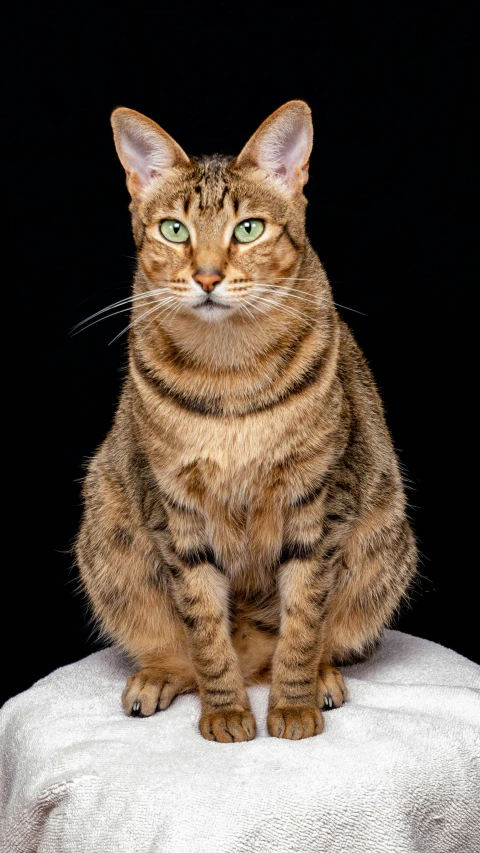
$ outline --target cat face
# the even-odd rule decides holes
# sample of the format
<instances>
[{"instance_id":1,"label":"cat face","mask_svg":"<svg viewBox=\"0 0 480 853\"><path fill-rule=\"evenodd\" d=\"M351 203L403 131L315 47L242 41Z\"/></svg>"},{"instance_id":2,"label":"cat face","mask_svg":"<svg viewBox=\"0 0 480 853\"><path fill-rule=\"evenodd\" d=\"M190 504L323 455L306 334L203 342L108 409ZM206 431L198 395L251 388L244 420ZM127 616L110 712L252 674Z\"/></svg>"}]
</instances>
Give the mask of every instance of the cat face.
<instances>
[{"instance_id":1,"label":"cat face","mask_svg":"<svg viewBox=\"0 0 480 853\"><path fill-rule=\"evenodd\" d=\"M147 290L165 301L165 312L186 314L203 322L224 322L237 313L255 319L255 313L266 314L274 308L293 275L305 239L304 222L305 199L302 190L307 179L308 161L312 144L312 129L309 108L303 102L293 101L276 111L259 129L236 159L216 156L190 160L180 147L157 125L135 112L121 108L114 112L112 119L117 150L127 173L127 184L132 197L131 210L142 278Z\"/></svg>"}]
</instances>

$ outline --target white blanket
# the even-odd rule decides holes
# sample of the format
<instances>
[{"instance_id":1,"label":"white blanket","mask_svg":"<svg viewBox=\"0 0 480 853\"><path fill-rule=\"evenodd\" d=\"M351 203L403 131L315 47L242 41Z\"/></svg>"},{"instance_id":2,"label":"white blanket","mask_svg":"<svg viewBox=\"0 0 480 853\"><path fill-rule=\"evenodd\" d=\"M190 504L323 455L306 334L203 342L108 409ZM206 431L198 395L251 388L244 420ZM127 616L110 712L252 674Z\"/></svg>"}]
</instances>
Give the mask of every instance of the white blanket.
<instances>
[{"instance_id":1,"label":"white blanket","mask_svg":"<svg viewBox=\"0 0 480 853\"><path fill-rule=\"evenodd\" d=\"M177 698L169 709L147 719L127 718L120 707L120 694L131 668L114 648L99 652L58 670L6 704L1 714L2 755L0 801L2 820L0 848L3 853L172 853L378 853L478 853L480 849L480 667L442 646L394 631L386 631L384 642L370 662L344 669L350 697L345 707L325 713L325 730L319 737L295 742L269 738L266 728L267 687L256 687L249 691L259 730L257 738L250 743L221 744L204 741L198 730L199 698L194 695Z\"/></svg>"}]
</instances>

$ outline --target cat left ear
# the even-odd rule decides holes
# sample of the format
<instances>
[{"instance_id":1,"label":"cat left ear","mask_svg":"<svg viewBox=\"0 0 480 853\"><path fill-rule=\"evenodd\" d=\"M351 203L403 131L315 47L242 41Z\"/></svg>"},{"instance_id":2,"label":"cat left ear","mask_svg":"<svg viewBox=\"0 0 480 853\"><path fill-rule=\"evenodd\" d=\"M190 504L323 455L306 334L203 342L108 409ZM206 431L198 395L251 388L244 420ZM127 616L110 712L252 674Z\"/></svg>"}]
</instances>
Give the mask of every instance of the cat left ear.
<instances>
[{"instance_id":1,"label":"cat left ear","mask_svg":"<svg viewBox=\"0 0 480 853\"><path fill-rule=\"evenodd\" d=\"M313 143L313 128L310 109L304 101L296 100L285 104L267 118L242 150L236 161L238 165L251 165L259 168L281 181L281 185L291 196L300 192L308 179L308 165Z\"/></svg>"},{"instance_id":2,"label":"cat left ear","mask_svg":"<svg viewBox=\"0 0 480 853\"><path fill-rule=\"evenodd\" d=\"M132 197L140 195L153 179L164 174L176 166L187 166L190 162L188 157L180 146L158 125L150 119L136 111L125 108L117 108L112 114L111 119L116 149L120 160L127 174L127 186Z\"/></svg>"}]
</instances>

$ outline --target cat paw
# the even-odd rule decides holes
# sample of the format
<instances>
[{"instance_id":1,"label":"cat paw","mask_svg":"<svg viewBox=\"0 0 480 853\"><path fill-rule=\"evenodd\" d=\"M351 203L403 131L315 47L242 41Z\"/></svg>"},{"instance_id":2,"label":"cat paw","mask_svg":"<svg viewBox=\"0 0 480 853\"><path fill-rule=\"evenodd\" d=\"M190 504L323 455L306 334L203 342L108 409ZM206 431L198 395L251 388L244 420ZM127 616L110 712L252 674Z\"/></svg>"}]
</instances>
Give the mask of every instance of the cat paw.
<instances>
[{"instance_id":1,"label":"cat paw","mask_svg":"<svg viewBox=\"0 0 480 853\"><path fill-rule=\"evenodd\" d=\"M158 668L143 668L129 678L122 696L122 705L127 714L134 716L145 717L153 715L156 711L165 709L169 706L177 694L186 692L190 689L194 689L194 685L190 685L178 678L173 677L163 670Z\"/></svg>"},{"instance_id":2,"label":"cat paw","mask_svg":"<svg viewBox=\"0 0 480 853\"><path fill-rule=\"evenodd\" d=\"M327 665L322 664L319 668L317 683L317 690L316 695L318 706L326 710L341 707L347 698L348 692L342 675L337 668Z\"/></svg>"},{"instance_id":3,"label":"cat paw","mask_svg":"<svg viewBox=\"0 0 480 853\"><path fill-rule=\"evenodd\" d=\"M319 734L323 731L324 723L322 714L318 707L314 706L287 706L280 708L274 708L269 711L267 719L267 725L270 736L286 739L297 740L314 736Z\"/></svg>"},{"instance_id":4,"label":"cat paw","mask_svg":"<svg viewBox=\"0 0 480 853\"><path fill-rule=\"evenodd\" d=\"M253 714L249 711L237 708L229 708L215 711L207 711L202 714L200 721L200 729L201 733L205 739L222 743L241 742L252 740L255 736L256 732L256 723Z\"/></svg>"}]
</instances>

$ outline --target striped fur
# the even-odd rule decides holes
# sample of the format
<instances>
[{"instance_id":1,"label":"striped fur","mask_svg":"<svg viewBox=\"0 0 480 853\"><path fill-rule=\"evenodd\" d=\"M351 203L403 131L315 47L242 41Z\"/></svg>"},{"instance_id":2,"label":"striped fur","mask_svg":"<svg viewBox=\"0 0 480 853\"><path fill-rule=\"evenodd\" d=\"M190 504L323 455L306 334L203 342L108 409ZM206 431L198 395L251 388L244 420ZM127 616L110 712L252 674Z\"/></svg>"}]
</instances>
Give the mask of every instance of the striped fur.
<instances>
[{"instance_id":1,"label":"striped fur","mask_svg":"<svg viewBox=\"0 0 480 853\"><path fill-rule=\"evenodd\" d=\"M271 735L295 739L319 733L324 725L320 709L341 705L347 693L337 665L369 654L401 601L416 569L416 550L405 514L405 500L399 468L372 375L348 328L337 315L324 269L306 238L304 186L312 135L308 106L292 101L269 117L238 157L190 159L161 128L133 111L118 109L112 117L118 153L126 169L138 259L129 342L129 370L111 431L90 464L84 487L85 511L76 549L82 579L101 631L131 655L139 670L128 682L122 701L127 712L148 715L169 705L176 694L198 689L202 705L200 728L205 738L226 742L251 739L256 731L244 685L271 681L268 727ZM212 294L230 308L194 307L203 292L193 278L198 270L218 270L223 279ZM231 239L235 225L251 216L264 220L267 228L257 241L240 245ZM165 218L180 220L192 235L186 244L169 243L159 235L158 223Z\"/></svg>"}]
</instances>

